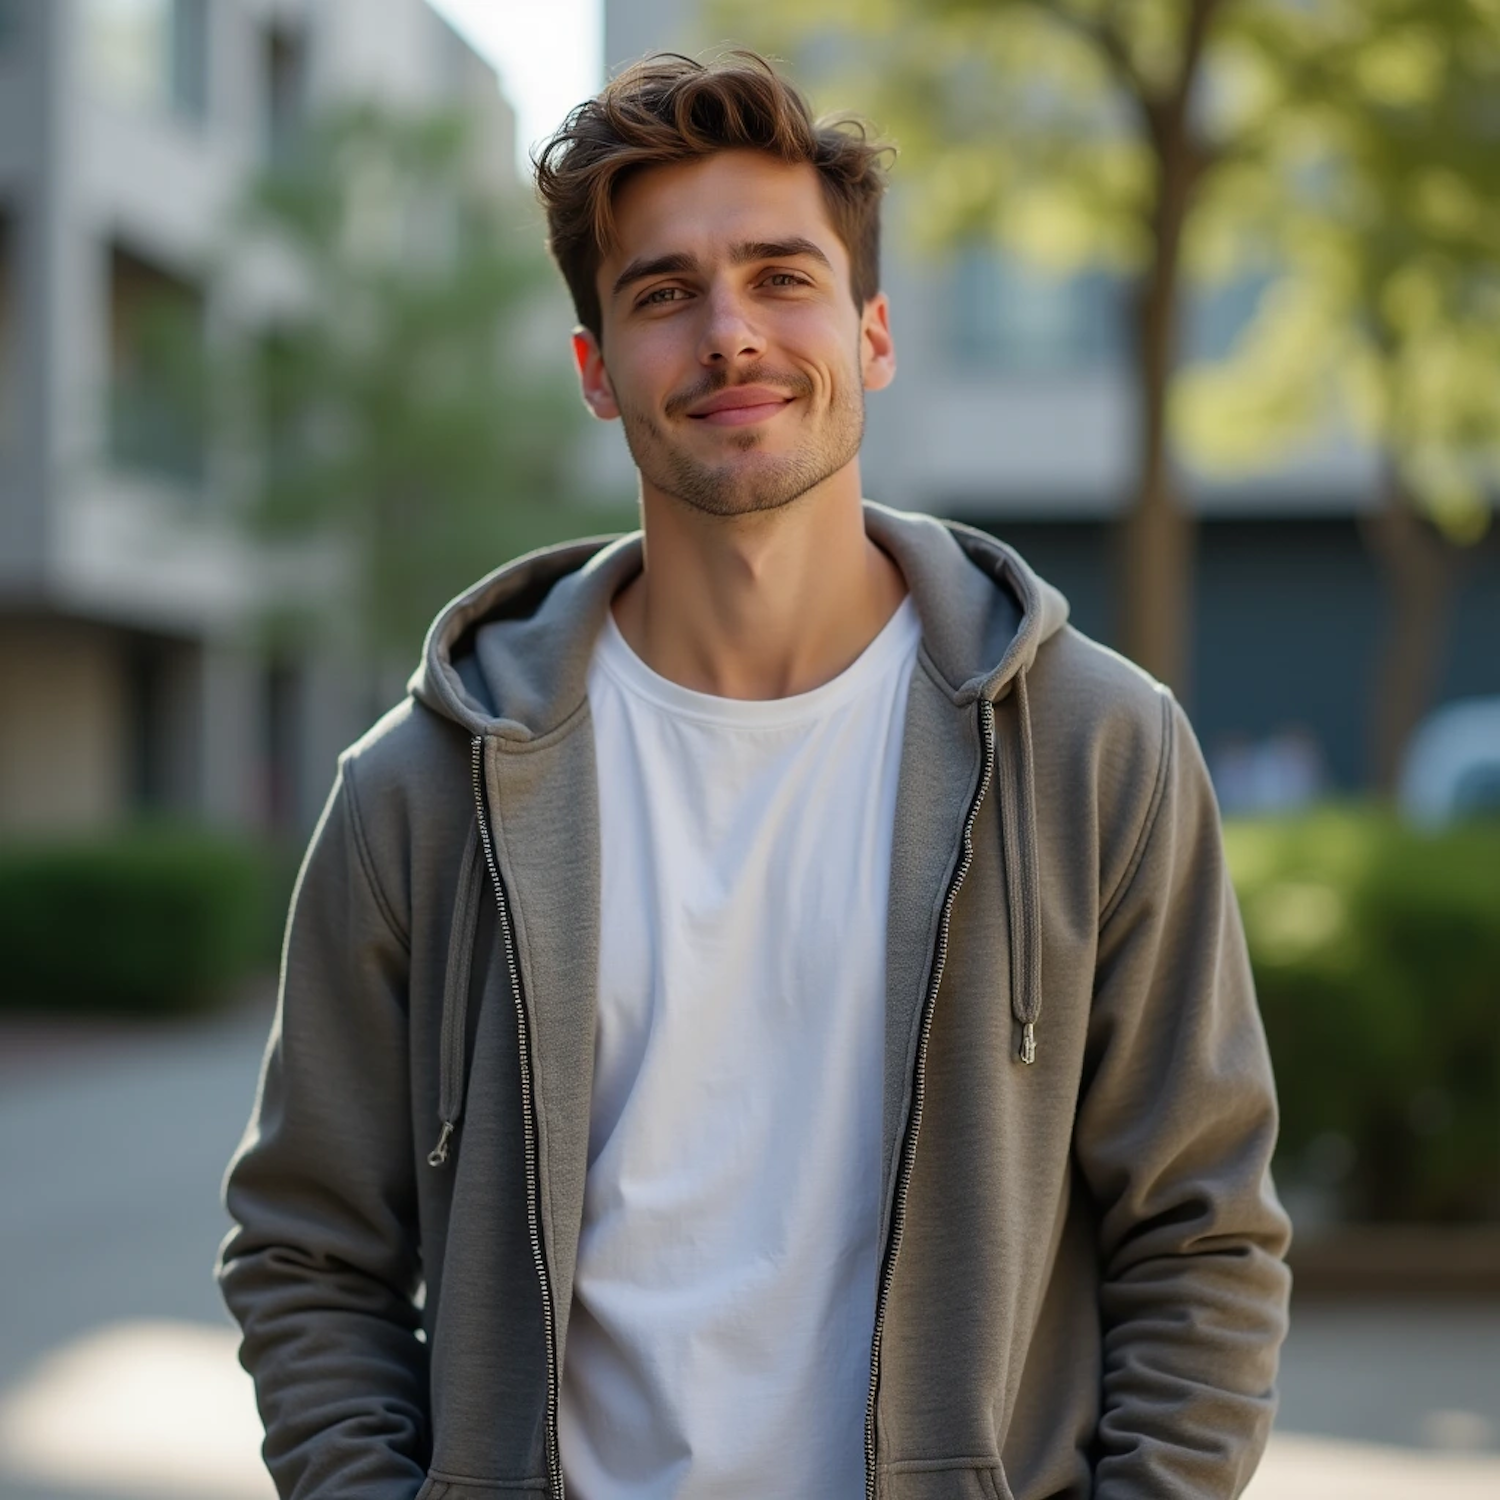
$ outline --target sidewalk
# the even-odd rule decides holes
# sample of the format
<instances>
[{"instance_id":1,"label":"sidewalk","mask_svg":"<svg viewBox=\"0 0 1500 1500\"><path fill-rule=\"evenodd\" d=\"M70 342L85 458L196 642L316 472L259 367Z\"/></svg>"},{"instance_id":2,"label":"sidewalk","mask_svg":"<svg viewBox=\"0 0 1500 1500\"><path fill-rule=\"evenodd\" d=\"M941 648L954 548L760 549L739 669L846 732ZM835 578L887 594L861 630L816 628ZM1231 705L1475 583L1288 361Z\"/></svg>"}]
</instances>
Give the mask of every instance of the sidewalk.
<instances>
[{"instance_id":1,"label":"sidewalk","mask_svg":"<svg viewBox=\"0 0 1500 1500\"><path fill-rule=\"evenodd\" d=\"M209 1270L226 1222L218 1204L218 1182L250 1108L269 1013L263 1004L206 1025L123 1032L116 1028L58 1037L33 1030L22 1049L0 1029L0 1255L9 1288L0 1310L0 1500L275 1500L258 1458L259 1431L249 1382L235 1363L236 1336L220 1304ZM1298 1307L1283 1363L1281 1417L1270 1450L1247 1495L1252 1500L1490 1500L1500 1495L1500 1302L1386 1304L1364 1302Z\"/></svg>"},{"instance_id":2,"label":"sidewalk","mask_svg":"<svg viewBox=\"0 0 1500 1500\"><path fill-rule=\"evenodd\" d=\"M1500 1491L1500 1457L1423 1453L1383 1445L1359 1444L1282 1432L1276 1434L1258 1473L1244 1494L1244 1500L1493 1500Z\"/></svg>"}]
</instances>

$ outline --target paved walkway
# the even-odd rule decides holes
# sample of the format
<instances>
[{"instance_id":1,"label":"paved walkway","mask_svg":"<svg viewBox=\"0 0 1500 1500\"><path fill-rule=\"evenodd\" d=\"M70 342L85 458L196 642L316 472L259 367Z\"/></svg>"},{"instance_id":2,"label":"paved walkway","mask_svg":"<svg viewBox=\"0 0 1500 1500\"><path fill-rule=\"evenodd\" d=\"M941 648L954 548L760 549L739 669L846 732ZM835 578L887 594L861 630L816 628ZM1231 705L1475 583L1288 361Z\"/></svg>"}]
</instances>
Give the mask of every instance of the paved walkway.
<instances>
[{"instance_id":1,"label":"paved walkway","mask_svg":"<svg viewBox=\"0 0 1500 1500\"><path fill-rule=\"evenodd\" d=\"M209 1272L225 1223L217 1204L217 1185L249 1108L266 1022L263 1006L204 1027L81 1036L0 1031L0 1257L8 1288L0 1312L0 1500L275 1500L258 1460L259 1433L249 1383L234 1361L235 1340ZM1367 1306L1298 1308L1284 1360L1282 1415L1265 1462L1247 1494L1253 1500L1495 1500L1500 1494L1500 1306Z\"/></svg>"}]
</instances>

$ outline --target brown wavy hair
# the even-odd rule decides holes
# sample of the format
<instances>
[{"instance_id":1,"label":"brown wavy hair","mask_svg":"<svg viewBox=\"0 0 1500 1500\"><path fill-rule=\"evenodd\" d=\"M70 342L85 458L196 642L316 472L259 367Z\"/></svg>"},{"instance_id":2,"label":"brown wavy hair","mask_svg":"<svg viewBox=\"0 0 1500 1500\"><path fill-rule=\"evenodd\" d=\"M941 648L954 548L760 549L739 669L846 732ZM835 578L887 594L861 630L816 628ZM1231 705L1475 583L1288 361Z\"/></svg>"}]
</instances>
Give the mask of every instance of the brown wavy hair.
<instances>
[{"instance_id":1,"label":"brown wavy hair","mask_svg":"<svg viewBox=\"0 0 1500 1500\"><path fill-rule=\"evenodd\" d=\"M621 72L596 96L578 106L533 157L537 192L547 216L549 249L568 285L580 323L599 339L603 319L596 274L614 239L613 197L628 175L651 167L700 159L731 148L761 151L790 164L809 164L817 170L831 221L851 258L851 292L858 308L879 291L880 209L892 147L874 140L865 123L850 115L815 120L803 96L760 55L743 49L706 64L675 53L655 53Z\"/></svg>"}]
</instances>

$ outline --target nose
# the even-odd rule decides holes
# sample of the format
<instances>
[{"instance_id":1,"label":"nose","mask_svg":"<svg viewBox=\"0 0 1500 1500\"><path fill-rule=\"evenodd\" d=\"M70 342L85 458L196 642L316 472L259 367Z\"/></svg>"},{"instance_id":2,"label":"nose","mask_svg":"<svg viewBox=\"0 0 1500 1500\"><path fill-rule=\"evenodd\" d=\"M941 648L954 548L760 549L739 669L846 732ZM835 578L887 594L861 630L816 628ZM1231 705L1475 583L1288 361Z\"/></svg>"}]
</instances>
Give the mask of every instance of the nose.
<instances>
[{"instance_id":1,"label":"nose","mask_svg":"<svg viewBox=\"0 0 1500 1500\"><path fill-rule=\"evenodd\" d=\"M711 367L730 368L739 363L753 361L764 355L765 337L754 324L745 301L733 287L718 287L710 290L705 298L706 313L698 351L700 362Z\"/></svg>"}]
</instances>

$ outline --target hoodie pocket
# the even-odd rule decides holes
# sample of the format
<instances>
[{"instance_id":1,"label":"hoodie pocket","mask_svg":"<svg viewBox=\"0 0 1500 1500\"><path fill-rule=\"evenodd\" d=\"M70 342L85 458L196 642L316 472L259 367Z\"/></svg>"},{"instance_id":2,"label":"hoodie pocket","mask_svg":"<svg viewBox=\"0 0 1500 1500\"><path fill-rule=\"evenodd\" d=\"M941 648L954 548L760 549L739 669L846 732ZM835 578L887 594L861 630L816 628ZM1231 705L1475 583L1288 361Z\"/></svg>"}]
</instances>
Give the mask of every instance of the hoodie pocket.
<instances>
[{"instance_id":1,"label":"hoodie pocket","mask_svg":"<svg viewBox=\"0 0 1500 1500\"><path fill-rule=\"evenodd\" d=\"M923 1467L919 1469L894 1469L888 1472L882 1493L890 1500L1015 1500L1000 1467L969 1462Z\"/></svg>"},{"instance_id":2,"label":"hoodie pocket","mask_svg":"<svg viewBox=\"0 0 1500 1500\"><path fill-rule=\"evenodd\" d=\"M429 1473L413 1500L441 1500L450 1488L447 1482L435 1478Z\"/></svg>"}]
</instances>

